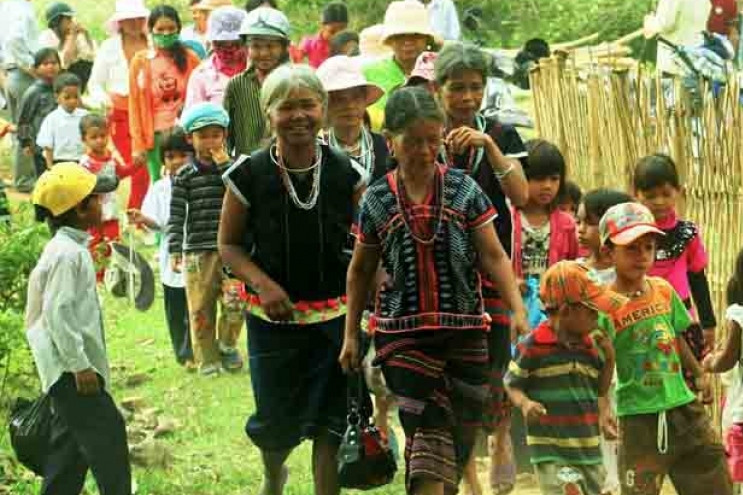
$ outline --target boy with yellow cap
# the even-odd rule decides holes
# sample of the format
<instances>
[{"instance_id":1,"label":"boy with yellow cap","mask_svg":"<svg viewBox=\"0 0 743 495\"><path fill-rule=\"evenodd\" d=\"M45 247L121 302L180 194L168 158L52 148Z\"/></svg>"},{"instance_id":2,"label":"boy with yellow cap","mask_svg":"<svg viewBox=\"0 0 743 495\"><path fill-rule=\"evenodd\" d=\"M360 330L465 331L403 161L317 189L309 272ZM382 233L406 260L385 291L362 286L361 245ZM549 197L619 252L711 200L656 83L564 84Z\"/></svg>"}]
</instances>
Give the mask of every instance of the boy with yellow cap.
<instances>
[{"instance_id":1,"label":"boy with yellow cap","mask_svg":"<svg viewBox=\"0 0 743 495\"><path fill-rule=\"evenodd\" d=\"M549 317L518 344L515 358L510 365L505 380L507 391L515 406L520 407L527 423L527 443L543 495L581 494L586 495L600 495L604 476L600 443L600 425L610 427L609 408L604 408L614 366L614 354L608 339L597 338L598 346L589 336L598 326L599 312L611 313L622 307L626 299L592 281L587 269L576 262L564 261L551 266L543 276L539 294Z\"/></svg>"},{"instance_id":2,"label":"boy with yellow cap","mask_svg":"<svg viewBox=\"0 0 743 495\"><path fill-rule=\"evenodd\" d=\"M665 475L670 476L677 493L684 495L731 495L733 490L722 446L702 405L686 385L682 369L692 371L697 388L705 396L711 396L711 385L683 337L684 331L693 323L683 302L667 280L646 276L654 262L658 236L665 235L655 223L654 215L640 203L621 203L607 210L599 223L599 233L602 244L609 250L616 272L616 280L610 288L629 298L629 302L608 318L601 317L599 326L612 337L616 354L617 380L617 414L619 418L619 474L622 495L659 495Z\"/></svg>"},{"instance_id":3,"label":"boy with yellow cap","mask_svg":"<svg viewBox=\"0 0 743 495\"><path fill-rule=\"evenodd\" d=\"M29 279L26 317L28 342L31 348L44 392L51 397L53 413L51 440L44 468L42 495L81 493L86 473L91 469L102 494L129 495L131 491L131 473L124 420L109 393L110 373L100 307L96 289L95 269L88 247L90 237L86 230L101 223L101 195L115 190L118 181L101 179L76 163L62 163L41 175L33 190L32 199L39 216L47 221L54 235L45 248Z\"/></svg>"}]
</instances>

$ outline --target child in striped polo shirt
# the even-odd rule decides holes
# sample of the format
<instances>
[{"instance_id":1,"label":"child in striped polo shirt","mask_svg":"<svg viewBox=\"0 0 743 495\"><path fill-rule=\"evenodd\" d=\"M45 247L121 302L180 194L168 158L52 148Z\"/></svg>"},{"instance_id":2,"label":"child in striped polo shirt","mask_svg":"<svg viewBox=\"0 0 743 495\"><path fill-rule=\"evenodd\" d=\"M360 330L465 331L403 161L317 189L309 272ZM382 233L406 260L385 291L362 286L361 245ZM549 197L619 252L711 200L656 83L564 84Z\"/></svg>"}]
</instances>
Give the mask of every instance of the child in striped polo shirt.
<instances>
[{"instance_id":1,"label":"child in striped polo shirt","mask_svg":"<svg viewBox=\"0 0 743 495\"><path fill-rule=\"evenodd\" d=\"M613 425L606 398L614 365L614 353L608 339L598 338L599 347L589 336L598 326L598 311L613 313L625 303L626 299L594 283L585 267L575 262L563 261L552 266L544 274L541 282L540 293L548 318L517 346L517 352L504 381L513 404L521 409L527 424L527 443L543 495L562 495L567 494L600 495L605 476L600 447L600 422L608 429Z\"/></svg>"}]
</instances>

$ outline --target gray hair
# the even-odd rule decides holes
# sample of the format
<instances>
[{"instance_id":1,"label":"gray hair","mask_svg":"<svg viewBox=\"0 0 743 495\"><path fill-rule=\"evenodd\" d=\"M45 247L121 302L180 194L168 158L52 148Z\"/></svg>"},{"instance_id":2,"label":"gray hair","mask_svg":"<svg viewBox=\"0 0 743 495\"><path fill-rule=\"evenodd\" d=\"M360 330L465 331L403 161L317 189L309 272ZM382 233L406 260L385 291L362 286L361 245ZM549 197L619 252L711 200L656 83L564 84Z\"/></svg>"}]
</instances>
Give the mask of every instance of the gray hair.
<instances>
[{"instance_id":1,"label":"gray hair","mask_svg":"<svg viewBox=\"0 0 743 495\"><path fill-rule=\"evenodd\" d=\"M488 60L483 51L475 45L458 42L447 43L439 53L435 63L435 77L436 81L439 85L443 85L456 73L467 70L475 71L482 74L483 81L486 80L489 70L489 65Z\"/></svg>"},{"instance_id":2,"label":"gray hair","mask_svg":"<svg viewBox=\"0 0 743 495\"><path fill-rule=\"evenodd\" d=\"M301 88L305 88L311 91L320 99L324 114L327 110L328 102L328 95L324 88L322 83L316 75L314 70L307 65L284 64L272 71L264 81L261 90L261 106L266 115L269 115L285 102L292 91Z\"/></svg>"}]
</instances>

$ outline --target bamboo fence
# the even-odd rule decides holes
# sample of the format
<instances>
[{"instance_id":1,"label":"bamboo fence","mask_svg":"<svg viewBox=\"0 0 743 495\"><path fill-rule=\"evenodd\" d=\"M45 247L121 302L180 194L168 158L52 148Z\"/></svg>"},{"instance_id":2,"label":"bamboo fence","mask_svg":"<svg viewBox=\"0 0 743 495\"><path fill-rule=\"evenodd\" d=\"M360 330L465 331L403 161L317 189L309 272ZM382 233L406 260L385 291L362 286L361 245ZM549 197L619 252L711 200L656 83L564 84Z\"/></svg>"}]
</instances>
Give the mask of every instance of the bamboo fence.
<instances>
[{"instance_id":1,"label":"bamboo fence","mask_svg":"<svg viewBox=\"0 0 743 495\"><path fill-rule=\"evenodd\" d=\"M743 119L738 78L732 77L716 97L708 87L702 87L696 103L680 80L664 84L659 78L637 66L606 63L605 58L592 64L581 63L571 56L559 56L543 60L531 74L537 132L542 137L556 143L565 155L570 177L587 190L601 186L629 190L633 167L639 158L654 152L668 153L676 161L684 186L683 215L700 225L710 258L708 272L714 305L720 326L718 340L724 337L725 287L738 252L743 246Z\"/></svg>"}]
</instances>

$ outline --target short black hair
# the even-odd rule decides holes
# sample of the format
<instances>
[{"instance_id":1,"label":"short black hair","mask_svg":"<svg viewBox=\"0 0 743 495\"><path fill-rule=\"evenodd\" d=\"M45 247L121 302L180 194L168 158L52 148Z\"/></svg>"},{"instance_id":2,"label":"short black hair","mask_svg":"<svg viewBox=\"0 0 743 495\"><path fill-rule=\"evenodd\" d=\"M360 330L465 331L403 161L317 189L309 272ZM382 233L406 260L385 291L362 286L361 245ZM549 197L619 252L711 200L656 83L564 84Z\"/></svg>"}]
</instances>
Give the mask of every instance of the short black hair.
<instances>
[{"instance_id":1,"label":"short black hair","mask_svg":"<svg viewBox=\"0 0 743 495\"><path fill-rule=\"evenodd\" d=\"M559 200L560 203L564 203L568 201L572 202L576 206L580 204L583 194L582 190L578 184L571 180L567 180L565 184L565 189L562 195Z\"/></svg>"},{"instance_id":2,"label":"short black hair","mask_svg":"<svg viewBox=\"0 0 743 495\"><path fill-rule=\"evenodd\" d=\"M566 186L566 179L567 171L564 157L556 145L544 139L531 139L525 144L528 154L524 170L527 180L534 180L552 176L559 175L560 179L560 184L556 198L560 198L564 193Z\"/></svg>"},{"instance_id":3,"label":"short black hair","mask_svg":"<svg viewBox=\"0 0 743 495\"><path fill-rule=\"evenodd\" d=\"M600 188L587 192L583 199L583 203L586 215L596 218L600 220L610 208L619 204L634 202L634 198L625 192L606 188Z\"/></svg>"},{"instance_id":4,"label":"short black hair","mask_svg":"<svg viewBox=\"0 0 743 495\"><path fill-rule=\"evenodd\" d=\"M68 72L64 72L56 77L53 83L53 88L55 95L61 93L65 88L73 86L79 89L83 88L82 87L82 82L80 78L76 75L72 73Z\"/></svg>"},{"instance_id":5,"label":"short black hair","mask_svg":"<svg viewBox=\"0 0 743 495\"><path fill-rule=\"evenodd\" d=\"M349 18L347 6L341 2L332 2L323 7L322 18L322 23L327 24L335 22L340 23L349 23Z\"/></svg>"},{"instance_id":6,"label":"short black hair","mask_svg":"<svg viewBox=\"0 0 743 495\"><path fill-rule=\"evenodd\" d=\"M101 115L95 114L87 114L81 118L79 128L80 126L81 137L84 138L88 130L92 128L108 129L108 122L106 118Z\"/></svg>"},{"instance_id":7,"label":"short black hair","mask_svg":"<svg viewBox=\"0 0 743 495\"><path fill-rule=\"evenodd\" d=\"M78 217L77 216L76 206L56 216L53 215L51 211L44 207L39 205L34 205L35 217L36 221L42 222L46 222L53 234L62 227L67 226L74 226ZM91 199L93 198L94 194L89 194L78 204L86 207Z\"/></svg>"},{"instance_id":8,"label":"short black hair","mask_svg":"<svg viewBox=\"0 0 743 495\"><path fill-rule=\"evenodd\" d=\"M61 66L61 59L59 53L57 49L51 48L42 48L34 53L34 63L33 67L38 68L45 62L52 57L55 58L59 65Z\"/></svg>"},{"instance_id":9,"label":"short black hair","mask_svg":"<svg viewBox=\"0 0 743 495\"><path fill-rule=\"evenodd\" d=\"M360 39L358 33L351 31L346 30L338 33L332 37L329 43L330 47L330 56L341 55L344 47L347 43L354 42L359 43Z\"/></svg>"},{"instance_id":10,"label":"short black hair","mask_svg":"<svg viewBox=\"0 0 743 495\"><path fill-rule=\"evenodd\" d=\"M193 153L194 151L192 146L188 143L185 132L181 127L176 127L168 131L162 133L160 143L160 157L161 163L165 164L165 157L167 152L178 151L185 153Z\"/></svg>"},{"instance_id":11,"label":"short black hair","mask_svg":"<svg viewBox=\"0 0 743 495\"><path fill-rule=\"evenodd\" d=\"M659 186L669 185L677 189L681 188L680 178L675 163L668 155L657 153L641 158L635 168L633 176L633 184L635 191L647 191Z\"/></svg>"}]
</instances>

